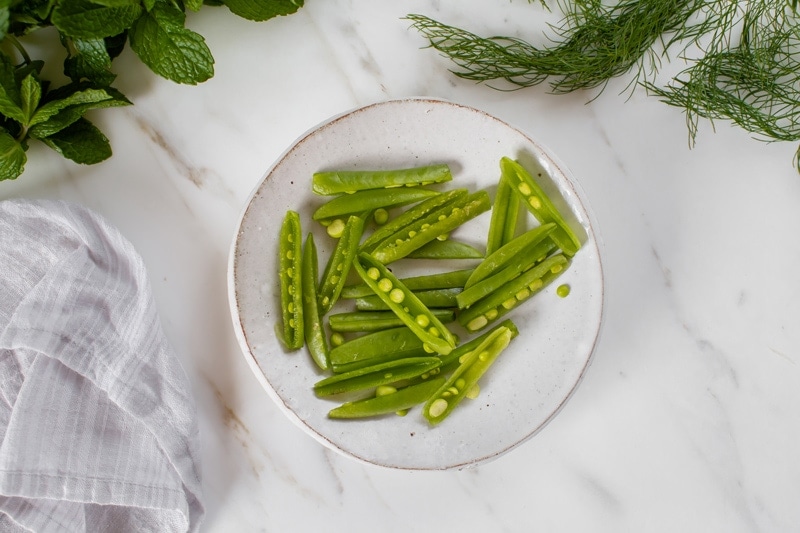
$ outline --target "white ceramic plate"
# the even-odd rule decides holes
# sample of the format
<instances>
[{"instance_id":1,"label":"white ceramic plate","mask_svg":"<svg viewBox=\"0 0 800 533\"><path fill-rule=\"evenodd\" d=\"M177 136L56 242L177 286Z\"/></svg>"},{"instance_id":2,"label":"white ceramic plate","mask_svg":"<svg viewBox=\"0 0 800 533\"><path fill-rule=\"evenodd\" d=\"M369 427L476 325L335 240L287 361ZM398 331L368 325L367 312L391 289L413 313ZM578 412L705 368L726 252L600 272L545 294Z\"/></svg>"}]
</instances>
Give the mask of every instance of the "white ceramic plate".
<instances>
[{"instance_id":1,"label":"white ceramic plate","mask_svg":"<svg viewBox=\"0 0 800 533\"><path fill-rule=\"evenodd\" d=\"M524 133L479 110L440 100L402 99L371 105L332 118L297 140L272 167L254 191L244 211L230 253L229 289L233 320L244 355L267 392L287 416L324 445L360 461L400 469L438 470L468 467L499 456L531 438L559 411L584 375L598 339L603 311L603 278L599 246L583 195L561 166L536 142ZM334 243L311 218L311 212L325 200L311 192L311 175L318 170L396 168L443 162L452 166L453 181L439 188L486 189L493 198L502 155L522 161L538 158L552 174L551 194L562 197L575 227L584 232L585 241L568 270L556 282L509 314L521 331L482 379L480 397L464 401L442 424L430 428L417 407L404 417L393 416L376 419L345 421L328 419L326 413L339 402L315 397L311 386L326 375L317 370L306 350L287 353L275 336L275 325L281 320L277 259L279 227L287 209L299 211L306 231L314 230L322 269ZM453 236L479 247L485 240L490 216L487 212L459 229ZM573 290L566 299L555 296L556 285L567 282ZM469 263L453 261L453 265L432 265L437 271L467 267ZM432 268L431 263L414 263L418 269Z\"/></svg>"}]
</instances>

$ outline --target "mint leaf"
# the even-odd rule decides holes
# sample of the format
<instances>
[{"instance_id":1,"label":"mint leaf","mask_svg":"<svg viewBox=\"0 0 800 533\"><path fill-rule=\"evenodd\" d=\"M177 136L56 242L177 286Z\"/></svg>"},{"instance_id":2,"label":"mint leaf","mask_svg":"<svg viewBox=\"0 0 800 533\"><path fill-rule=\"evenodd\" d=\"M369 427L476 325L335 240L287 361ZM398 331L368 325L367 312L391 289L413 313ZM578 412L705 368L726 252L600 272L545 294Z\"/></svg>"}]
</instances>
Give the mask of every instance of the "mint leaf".
<instances>
[{"instance_id":1,"label":"mint leaf","mask_svg":"<svg viewBox=\"0 0 800 533\"><path fill-rule=\"evenodd\" d=\"M0 181L10 179L15 179L22 174L27 159L25 152L24 147L5 131L0 130Z\"/></svg>"},{"instance_id":2,"label":"mint leaf","mask_svg":"<svg viewBox=\"0 0 800 533\"><path fill-rule=\"evenodd\" d=\"M108 37L121 33L132 25L142 13L141 5L137 2L119 6L106 6L85 0L72 0L59 2L54 9L51 16L51 21L60 32L71 37L88 39Z\"/></svg>"},{"instance_id":3,"label":"mint leaf","mask_svg":"<svg viewBox=\"0 0 800 533\"><path fill-rule=\"evenodd\" d=\"M31 122L29 133L32 137L41 138L47 137L69 126L81 118L86 111L93 109L124 106L132 104L120 93L110 88L91 88L87 89L81 89L57 99L52 99L38 109ZM47 96L59 95L64 93L55 91Z\"/></svg>"},{"instance_id":4,"label":"mint leaf","mask_svg":"<svg viewBox=\"0 0 800 533\"><path fill-rule=\"evenodd\" d=\"M288 15L296 12L299 8L303 6L303 0L226 0L224 5L227 5L231 12L246 19L256 21L263 21L277 16Z\"/></svg>"},{"instance_id":5,"label":"mint leaf","mask_svg":"<svg viewBox=\"0 0 800 533\"><path fill-rule=\"evenodd\" d=\"M14 67L11 63L9 58L4 54L0 54L0 114L5 116L20 123L24 123L26 118L21 106L22 105L19 87Z\"/></svg>"},{"instance_id":6,"label":"mint leaf","mask_svg":"<svg viewBox=\"0 0 800 533\"><path fill-rule=\"evenodd\" d=\"M131 48L143 62L154 72L174 82L193 85L205 81L213 76L213 58L202 36L184 27L185 15L181 10L163 2L156 5L152 11L141 16L130 30L129 37Z\"/></svg>"},{"instance_id":7,"label":"mint leaf","mask_svg":"<svg viewBox=\"0 0 800 533\"><path fill-rule=\"evenodd\" d=\"M105 39L73 39L64 44L70 55L64 60L64 73L76 82L85 79L95 82L101 85L110 85L116 76L111 70L111 58L107 50Z\"/></svg>"},{"instance_id":8,"label":"mint leaf","mask_svg":"<svg viewBox=\"0 0 800 533\"><path fill-rule=\"evenodd\" d=\"M42 89L40 83L33 73L30 73L22 80L20 93L21 99L21 107L25 120L23 124L28 125L30 122L40 102Z\"/></svg>"},{"instance_id":9,"label":"mint leaf","mask_svg":"<svg viewBox=\"0 0 800 533\"><path fill-rule=\"evenodd\" d=\"M108 140L101 131L85 118L82 118L51 136L40 139L46 144L68 159L80 164L96 164L110 157L113 154Z\"/></svg>"},{"instance_id":10,"label":"mint leaf","mask_svg":"<svg viewBox=\"0 0 800 533\"><path fill-rule=\"evenodd\" d=\"M10 19L10 7L2 5L3 3L10 4L7 0L6 2L0 2L0 41L2 41L5 37L8 32Z\"/></svg>"},{"instance_id":11,"label":"mint leaf","mask_svg":"<svg viewBox=\"0 0 800 533\"><path fill-rule=\"evenodd\" d=\"M184 2L187 8L191 10L196 12L197 11L203 6L203 0L185 0Z\"/></svg>"}]
</instances>

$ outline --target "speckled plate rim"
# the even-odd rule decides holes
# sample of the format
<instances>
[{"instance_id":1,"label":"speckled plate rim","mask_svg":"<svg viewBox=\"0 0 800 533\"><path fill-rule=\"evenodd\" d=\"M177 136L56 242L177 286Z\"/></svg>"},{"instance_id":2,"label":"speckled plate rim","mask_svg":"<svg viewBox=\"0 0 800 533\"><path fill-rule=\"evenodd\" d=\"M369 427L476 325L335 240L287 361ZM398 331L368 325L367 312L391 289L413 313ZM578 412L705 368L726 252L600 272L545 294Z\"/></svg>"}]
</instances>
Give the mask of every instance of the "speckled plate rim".
<instances>
[{"instance_id":1,"label":"speckled plate rim","mask_svg":"<svg viewBox=\"0 0 800 533\"><path fill-rule=\"evenodd\" d=\"M401 470L433 471L456 470L475 467L501 457L529 440L545 428L561 411L582 382L594 359L603 329L606 306L606 286L603 267L603 239L592 209L580 184L557 157L540 142L533 139L524 131L482 110L443 99L427 97L408 97L381 101L346 110L319 123L307 130L288 146L270 166L252 190L244 204L236 226L229 253L227 275L229 305L236 338L243 355L258 381L282 412L297 426L324 446L344 456L355 460L363 464ZM600 281L599 302L599 317L595 334L585 361L572 386L544 420L522 437L495 451L466 461L430 467L387 465L362 456L350 450L344 449L300 418L278 393L269 381L251 348L242 321L240 305L236 293L236 267L239 236L250 206L258 192L279 164L302 143L312 135L344 118L377 106L404 102L423 102L452 106L480 114L507 127L523 137L540 151L566 179L567 184L580 204L592 230L592 239L596 248Z\"/></svg>"}]
</instances>

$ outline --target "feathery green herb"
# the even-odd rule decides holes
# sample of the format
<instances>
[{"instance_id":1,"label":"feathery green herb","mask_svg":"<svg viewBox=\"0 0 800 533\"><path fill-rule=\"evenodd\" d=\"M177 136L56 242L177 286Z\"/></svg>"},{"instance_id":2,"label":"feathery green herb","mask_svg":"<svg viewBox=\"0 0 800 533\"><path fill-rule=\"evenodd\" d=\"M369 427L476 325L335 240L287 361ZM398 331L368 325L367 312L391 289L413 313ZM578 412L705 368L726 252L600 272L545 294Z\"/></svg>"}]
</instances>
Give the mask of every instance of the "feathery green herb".
<instances>
[{"instance_id":1,"label":"feathery green herb","mask_svg":"<svg viewBox=\"0 0 800 533\"><path fill-rule=\"evenodd\" d=\"M95 164L111 156L110 142L84 115L93 109L131 105L130 101L111 85L117 76L112 70L112 62L128 44L140 60L158 75L178 83L192 85L204 82L214 75L214 59L202 36L186 27L186 11L197 11L205 5L226 6L235 14L250 20L259 21L293 13L303 6L303 0L266 0L258 2L246 0L86 0L0 0L0 180L15 179L23 173L27 158L28 143L32 139L39 140L69 159L82 164ZM55 28L58 38L52 45L64 49L63 72L68 81L58 88L41 76L44 63L31 58L23 43L32 32L48 27Z\"/></svg>"},{"instance_id":2,"label":"feathery green herb","mask_svg":"<svg viewBox=\"0 0 800 533\"><path fill-rule=\"evenodd\" d=\"M592 0L564 0L557 3L563 15L561 22L550 29L556 34L540 47L518 38L502 36L482 37L421 15L412 14L407 17L433 48L452 60L458 68L452 70L456 76L480 82L504 80L514 87L525 87L546 83L557 94L589 89L602 90L611 79L630 76L630 87L640 86L666 103L683 109L686 114L691 145L695 142L700 119L731 121L763 141L800 141L800 23L796 0L624 0L609 3ZM665 84L657 82L659 70L675 56L689 65ZM800 148L794 160L800 172Z\"/></svg>"}]
</instances>

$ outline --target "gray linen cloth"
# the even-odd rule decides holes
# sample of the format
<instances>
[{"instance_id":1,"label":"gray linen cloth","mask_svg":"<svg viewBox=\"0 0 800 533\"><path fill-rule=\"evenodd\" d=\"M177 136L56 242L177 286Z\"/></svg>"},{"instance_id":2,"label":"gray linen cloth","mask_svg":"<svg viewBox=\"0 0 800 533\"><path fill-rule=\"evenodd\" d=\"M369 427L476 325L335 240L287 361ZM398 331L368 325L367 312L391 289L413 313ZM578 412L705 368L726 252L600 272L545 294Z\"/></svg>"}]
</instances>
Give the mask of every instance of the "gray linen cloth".
<instances>
[{"instance_id":1,"label":"gray linen cloth","mask_svg":"<svg viewBox=\"0 0 800 533\"><path fill-rule=\"evenodd\" d=\"M0 203L0 531L50 532L172 532L197 531L203 514L199 465L199 434L195 409L187 377L160 327L144 264L130 243L103 219L85 208L63 202L6 200Z\"/></svg>"}]
</instances>

